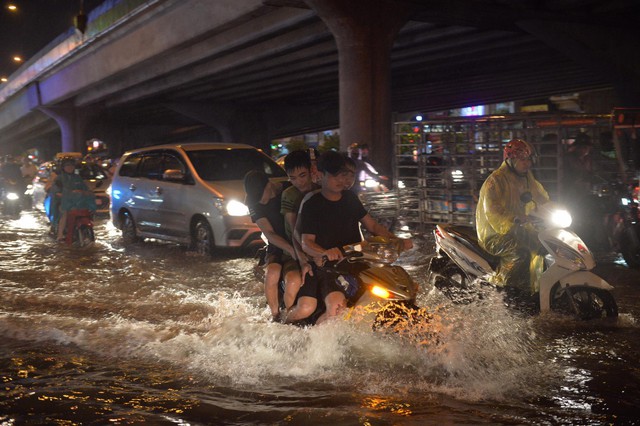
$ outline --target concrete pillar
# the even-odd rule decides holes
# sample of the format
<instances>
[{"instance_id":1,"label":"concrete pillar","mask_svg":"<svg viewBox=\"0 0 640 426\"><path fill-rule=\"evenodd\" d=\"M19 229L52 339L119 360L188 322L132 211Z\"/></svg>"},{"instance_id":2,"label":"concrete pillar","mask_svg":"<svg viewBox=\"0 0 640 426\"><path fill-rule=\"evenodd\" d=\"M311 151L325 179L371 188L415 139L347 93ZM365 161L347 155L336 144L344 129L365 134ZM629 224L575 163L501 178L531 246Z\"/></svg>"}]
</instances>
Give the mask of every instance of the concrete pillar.
<instances>
[{"instance_id":1,"label":"concrete pillar","mask_svg":"<svg viewBox=\"0 0 640 426\"><path fill-rule=\"evenodd\" d=\"M84 153L85 147L85 142L88 138L85 137L85 131L92 114L86 110L80 110L72 105L59 105L55 106L39 106L38 109L54 119L60 128L61 132L61 152L80 152Z\"/></svg>"},{"instance_id":2,"label":"concrete pillar","mask_svg":"<svg viewBox=\"0 0 640 426\"><path fill-rule=\"evenodd\" d=\"M405 23L409 13L409 7L403 3L386 0L305 0L328 26L336 40L339 54L340 114L340 136L341 150L346 151L348 146L353 143L369 143L371 162L383 173L391 174L393 147L391 125L390 52L396 35Z\"/></svg>"}]
</instances>

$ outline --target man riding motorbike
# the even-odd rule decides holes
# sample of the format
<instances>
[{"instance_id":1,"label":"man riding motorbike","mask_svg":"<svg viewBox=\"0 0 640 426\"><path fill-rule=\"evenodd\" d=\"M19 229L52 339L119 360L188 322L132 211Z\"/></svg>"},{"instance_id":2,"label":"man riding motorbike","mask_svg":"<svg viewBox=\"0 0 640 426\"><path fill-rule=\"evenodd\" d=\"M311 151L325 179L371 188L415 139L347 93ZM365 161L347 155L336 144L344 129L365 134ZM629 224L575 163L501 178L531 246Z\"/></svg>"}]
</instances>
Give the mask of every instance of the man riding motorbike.
<instances>
[{"instance_id":1,"label":"man riding motorbike","mask_svg":"<svg viewBox=\"0 0 640 426\"><path fill-rule=\"evenodd\" d=\"M530 144L520 139L513 139L507 143L504 149L502 165L490 175L481 187L476 213L476 226L479 242L482 248L500 259L496 275L490 279L498 287L506 287L515 295L526 299L538 289L533 288L536 282L536 277L542 273L543 263L542 247L531 224L527 222L527 215L537 204L541 204L549 200L549 196L543 187L534 177L531 171L533 160L534 150ZM532 201L522 202L521 195L528 192L532 195Z\"/></svg>"}]
</instances>

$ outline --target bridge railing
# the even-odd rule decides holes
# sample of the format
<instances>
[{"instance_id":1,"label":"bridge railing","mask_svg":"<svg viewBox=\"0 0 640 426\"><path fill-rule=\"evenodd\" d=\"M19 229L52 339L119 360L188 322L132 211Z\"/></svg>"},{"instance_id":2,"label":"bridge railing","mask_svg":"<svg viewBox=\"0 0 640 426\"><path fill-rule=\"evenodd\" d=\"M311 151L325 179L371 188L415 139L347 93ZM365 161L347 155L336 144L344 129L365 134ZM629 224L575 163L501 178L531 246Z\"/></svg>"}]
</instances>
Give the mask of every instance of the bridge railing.
<instances>
[{"instance_id":1,"label":"bridge railing","mask_svg":"<svg viewBox=\"0 0 640 426\"><path fill-rule=\"evenodd\" d=\"M157 3L163 0L106 0L99 6L91 11L88 15L87 31L83 35L72 27L48 44L8 77L8 81L0 85L0 104L10 97L39 78L58 64L79 50L91 44L106 32L125 20L143 10L151 4Z\"/></svg>"}]
</instances>

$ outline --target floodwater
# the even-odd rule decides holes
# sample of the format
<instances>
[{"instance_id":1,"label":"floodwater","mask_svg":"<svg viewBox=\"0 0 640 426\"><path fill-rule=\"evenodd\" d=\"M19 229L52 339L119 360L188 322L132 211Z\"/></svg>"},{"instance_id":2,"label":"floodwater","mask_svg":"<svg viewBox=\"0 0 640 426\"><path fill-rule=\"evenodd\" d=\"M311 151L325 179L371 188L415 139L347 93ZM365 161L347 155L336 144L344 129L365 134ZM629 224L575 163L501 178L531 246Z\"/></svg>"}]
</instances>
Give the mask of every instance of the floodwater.
<instances>
[{"instance_id":1,"label":"floodwater","mask_svg":"<svg viewBox=\"0 0 640 426\"><path fill-rule=\"evenodd\" d=\"M309 329L270 323L260 283L253 278L254 259L235 252L225 252L210 261L174 245L150 241L125 248L106 219L96 221L98 243L86 251L60 247L46 235L47 225L42 213L25 211L19 220L0 218L0 418L0 424L131 424L318 425L533 424L566 425L640 424L640 336L637 320L640 316L640 272L629 270L615 255L602 255L597 271L614 285L621 316L616 322L576 322L557 317L523 317L506 309L496 297L468 306L453 305L424 283L432 244L428 238L416 238L416 248L399 260L422 286L418 304L435 312L436 343L425 329L408 330L400 336L374 332L359 322L338 321Z\"/></svg>"}]
</instances>

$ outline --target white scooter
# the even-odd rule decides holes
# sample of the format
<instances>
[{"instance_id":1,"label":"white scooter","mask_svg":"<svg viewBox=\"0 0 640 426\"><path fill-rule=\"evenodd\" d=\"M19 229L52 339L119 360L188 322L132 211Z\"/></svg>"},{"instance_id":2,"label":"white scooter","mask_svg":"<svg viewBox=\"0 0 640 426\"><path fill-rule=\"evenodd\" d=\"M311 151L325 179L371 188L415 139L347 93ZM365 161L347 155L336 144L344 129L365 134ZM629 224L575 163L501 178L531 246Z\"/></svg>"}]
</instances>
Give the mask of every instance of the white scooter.
<instances>
[{"instance_id":1,"label":"white scooter","mask_svg":"<svg viewBox=\"0 0 640 426\"><path fill-rule=\"evenodd\" d=\"M539 308L541 313L552 311L571 314L581 319L589 319L609 317L617 317L618 309L612 294L613 287L600 277L591 272L596 264L592 254L584 242L572 230L567 229L571 224L571 217L567 210L555 203L549 202L535 207L529 218L539 232L538 238L548 253L545 257L545 268L534 287L539 291ZM462 293L467 292L495 272L499 260L482 249L478 243L475 229L467 226L443 225L436 225L434 232L436 244L436 256L431 260L429 268L429 281L435 286L450 294L452 289L463 289ZM525 203L531 201L531 193L525 193L520 199Z\"/></svg>"}]
</instances>

